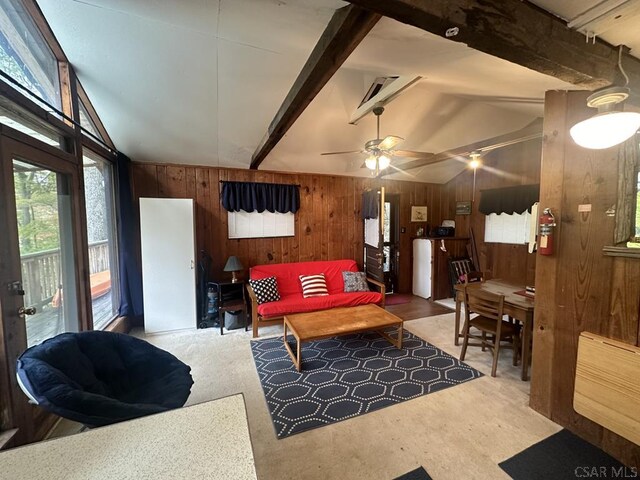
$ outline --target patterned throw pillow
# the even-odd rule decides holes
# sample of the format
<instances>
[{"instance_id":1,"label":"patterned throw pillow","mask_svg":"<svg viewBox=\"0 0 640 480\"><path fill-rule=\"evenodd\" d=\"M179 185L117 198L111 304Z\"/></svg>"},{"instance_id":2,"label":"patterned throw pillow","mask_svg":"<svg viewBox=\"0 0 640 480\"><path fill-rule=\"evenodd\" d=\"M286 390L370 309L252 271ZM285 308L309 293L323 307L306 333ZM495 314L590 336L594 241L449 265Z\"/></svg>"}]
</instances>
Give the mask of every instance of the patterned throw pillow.
<instances>
[{"instance_id":1,"label":"patterned throw pillow","mask_svg":"<svg viewBox=\"0 0 640 480\"><path fill-rule=\"evenodd\" d=\"M306 298L320 296L328 296L328 291L324 274L315 274L317 275L299 276L302 286L303 293L303 297Z\"/></svg>"},{"instance_id":2,"label":"patterned throw pillow","mask_svg":"<svg viewBox=\"0 0 640 480\"><path fill-rule=\"evenodd\" d=\"M342 274L344 282L344 292L365 292L370 291L369 287L366 280L366 274L363 272L359 272L343 271Z\"/></svg>"},{"instance_id":3,"label":"patterned throw pillow","mask_svg":"<svg viewBox=\"0 0 640 480\"><path fill-rule=\"evenodd\" d=\"M261 304L280 300L280 296L277 287L276 276L270 277L258 280L249 280L249 282L256 295L258 304Z\"/></svg>"}]
</instances>

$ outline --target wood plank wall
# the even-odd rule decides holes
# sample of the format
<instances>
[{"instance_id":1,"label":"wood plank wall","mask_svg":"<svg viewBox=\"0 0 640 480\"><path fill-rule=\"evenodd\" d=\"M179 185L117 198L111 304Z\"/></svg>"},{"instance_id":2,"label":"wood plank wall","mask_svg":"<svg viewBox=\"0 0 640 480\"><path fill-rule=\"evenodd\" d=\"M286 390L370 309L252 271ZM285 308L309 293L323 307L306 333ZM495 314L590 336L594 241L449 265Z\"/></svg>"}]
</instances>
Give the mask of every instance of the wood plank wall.
<instances>
[{"instance_id":1,"label":"wood plank wall","mask_svg":"<svg viewBox=\"0 0 640 480\"><path fill-rule=\"evenodd\" d=\"M545 106L544 136L541 175L541 206L552 208L556 216L555 255L538 257L537 262L531 401L532 408L590 441L630 466L640 467L640 447L630 442L576 413L572 405L579 332L588 331L635 345L639 345L640 275L640 259L603 257L602 248L613 243L614 218L606 216L605 211L615 203L617 183L617 148L600 151L580 148L569 137L568 128L594 113L586 107L587 92L547 91ZM592 204L590 213L578 213L579 204Z\"/></svg>"},{"instance_id":2,"label":"wood plank wall","mask_svg":"<svg viewBox=\"0 0 640 480\"><path fill-rule=\"evenodd\" d=\"M361 195L367 189L383 185L388 193L400 194L400 226L407 228L400 238L399 292L412 292L411 240L420 224L410 223L411 205L428 205L430 225L441 224L442 186L435 184L323 175L282 173L275 172L158 164L132 164L135 202L140 197L194 198L196 205L196 238L198 250L205 249L213 258L212 272L216 275L221 271L228 256L237 255L246 268L257 264L353 258L362 266L363 258L363 222L360 218ZM301 208L296 216L294 237L228 240L227 235L227 216L220 203L220 180L266 182L300 184Z\"/></svg>"},{"instance_id":3,"label":"wood plank wall","mask_svg":"<svg viewBox=\"0 0 640 480\"><path fill-rule=\"evenodd\" d=\"M540 182L540 168L542 141L537 139L488 152L482 159L483 166L477 170L475 199L471 215L455 215L456 201L471 201L473 190L473 174L471 170L464 172L445 185L447 204L443 208L449 218L455 219L457 235L469 236L469 228L473 229L481 267L487 278L499 278L525 285L533 285L535 280L536 255L528 253L526 245L491 243L484 243L485 223L485 215L477 211L482 190L519 185L536 184Z\"/></svg>"}]
</instances>

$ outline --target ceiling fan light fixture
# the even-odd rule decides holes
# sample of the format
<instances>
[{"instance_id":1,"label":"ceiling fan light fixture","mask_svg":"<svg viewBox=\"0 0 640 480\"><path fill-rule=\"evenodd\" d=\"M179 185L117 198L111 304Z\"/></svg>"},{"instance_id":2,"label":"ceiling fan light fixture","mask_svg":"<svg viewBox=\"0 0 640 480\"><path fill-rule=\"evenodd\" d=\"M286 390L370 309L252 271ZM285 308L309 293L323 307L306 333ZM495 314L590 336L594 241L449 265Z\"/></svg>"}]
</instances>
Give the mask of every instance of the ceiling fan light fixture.
<instances>
[{"instance_id":1,"label":"ceiling fan light fixture","mask_svg":"<svg viewBox=\"0 0 640 480\"><path fill-rule=\"evenodd\" d=\"M376 170L377 166L377 159L375 156L371 155L372 156L367 157L365 161L365 165L368 169L372 170Z\"/></svg>"},{"instance_id":2,"label":"ceiling fan light fixture","mask_svg":"<svg viewBox=\"0 0 640 480\"><path fill-rule=\"evenodd\" d=\"M476 170L481 164L480 158L481 154L477 151L474 151L469 154L470 160L468 164L471 169Z\"/></svg>"},{"instance_id":3,"label":"ceiling fan light fixture","mask_svg":"<svg viewBox=\"0 0 640 480\"><path fill-rule=\"evenodd\" d=\"M380 170L384 170L390 166L391 160L388 156L384 155L381 155L378 159L378 165Z\"/></svg>"},{"instance_id":4,"label":"ceiling fan light fixture","mask_svg":"<svg viewBox=\"0 0 640 480\"><path fill-rule=\"evenodd\" d=\"M587 106L598 109L598 113L593 116L574 125L570 130L570 134L577 145L590 149L604 149L620 144L632 136L640 127L640 113L615 110L617 104L622 104L629 95L629 89L625 87L609 87L596 91L587 98Z\"/></svg>"}]
</instances>

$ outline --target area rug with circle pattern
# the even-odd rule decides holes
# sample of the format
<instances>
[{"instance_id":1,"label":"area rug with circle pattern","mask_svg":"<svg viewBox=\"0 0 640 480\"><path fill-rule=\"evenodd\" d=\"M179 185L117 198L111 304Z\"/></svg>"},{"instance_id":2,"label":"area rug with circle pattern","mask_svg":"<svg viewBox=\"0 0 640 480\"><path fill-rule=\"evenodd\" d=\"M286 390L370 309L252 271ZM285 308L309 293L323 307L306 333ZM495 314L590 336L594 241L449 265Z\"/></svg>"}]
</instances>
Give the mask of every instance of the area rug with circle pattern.
<instances>
[{"instance_id":1,"label":"area rug with circle pattern","mask_svg":"<svg viewBox=\"0 0 640 480\"><path fill-rule=\"evenodd\" d=\"M478 371L409 332L404 331L402 351L396 348L375 332L346 335L302 344L302 372L297 372L284 346L282 337L252 341L251 346L254 359L266 400L278 438L284 438L290 435L350 418L463 383L483 375ZM294 337L289 337L290 344L294 342Z\"/></svg>"}]
</instances>

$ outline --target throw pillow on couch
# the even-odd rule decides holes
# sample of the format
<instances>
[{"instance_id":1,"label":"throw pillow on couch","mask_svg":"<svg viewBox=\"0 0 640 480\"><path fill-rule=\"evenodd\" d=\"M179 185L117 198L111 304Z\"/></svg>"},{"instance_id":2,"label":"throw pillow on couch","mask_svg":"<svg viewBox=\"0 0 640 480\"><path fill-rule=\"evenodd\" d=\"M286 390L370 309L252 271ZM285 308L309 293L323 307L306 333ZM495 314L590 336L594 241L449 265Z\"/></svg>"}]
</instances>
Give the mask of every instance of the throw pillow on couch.
<instances>
[{"instance_id":1,"label":"throw pillow on couch","mask_svg":"<svg viewBox=\"0 0 640 480\"><path fill-rule=\"evenodd\" d=\"M302 287L303 298L307 298L321 296L327 296L329 295L324 274L320 273L321 274L309 275L300 275L299 277Z\"/></svg>"},{"instance_id":2,"label":"throw pillow on couch","mask_svg":"<svg viewBox=\"0 0 640 480\"><path fill-rule=\"evenodd\" d=\"M344 282L344 293L353 292L366 292L370 291L366 278L366 274L363 272L359 272L343 271L342 274Z\"/></svg>"},{"instance_id":3,"label":"throw pillow on couch","mask_svg":"<svg viewBox=\"0 0 640 480\"><path fill-rule=\"evenodd\" d=\"M273 276L257 280L249 280L249 282L256 295L258 305L271 302L279 301L280 297L277 285L276 277Z\"/></svg>"}]
</instances>

